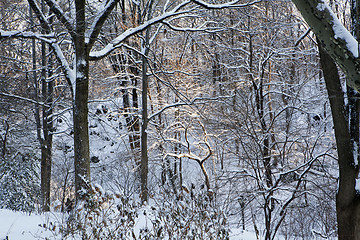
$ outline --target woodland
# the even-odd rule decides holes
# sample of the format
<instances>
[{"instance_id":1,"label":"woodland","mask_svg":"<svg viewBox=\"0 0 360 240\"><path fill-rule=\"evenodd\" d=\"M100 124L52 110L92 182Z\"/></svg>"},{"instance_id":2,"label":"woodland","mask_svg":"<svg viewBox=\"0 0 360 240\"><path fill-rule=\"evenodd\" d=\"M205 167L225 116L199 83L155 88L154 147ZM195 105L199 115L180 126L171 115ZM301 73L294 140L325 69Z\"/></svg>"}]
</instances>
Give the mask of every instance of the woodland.
<instances>
[{"instance_id":1,"label":"woodland","mask_svg":"<svg viewBox=\"0 0 360 240\"><path fill-rule=\"evenodd\" d=\"M360 239L359 116L360 63L359 59L360 5L359 1L292 0L238 0L232 1L166 0L0 0L0 208L31 213L53 212L61 214L61 220L44 225L55 239L229 239L230 232L235 228L255 233L257 239ZM147 215L150 224L138 231L134 227L139 215Z\"/></svg>"}]
</instances>

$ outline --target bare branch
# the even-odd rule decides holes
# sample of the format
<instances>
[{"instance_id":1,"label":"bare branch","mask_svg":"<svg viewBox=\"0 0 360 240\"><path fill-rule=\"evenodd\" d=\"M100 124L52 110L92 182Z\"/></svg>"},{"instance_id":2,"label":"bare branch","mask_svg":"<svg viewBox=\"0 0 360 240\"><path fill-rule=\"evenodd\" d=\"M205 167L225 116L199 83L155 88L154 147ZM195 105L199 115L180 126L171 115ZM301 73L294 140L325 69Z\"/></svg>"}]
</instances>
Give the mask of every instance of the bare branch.
<instances>
[{"instance_id":1,"label":"bare branch","mask_svg":"<svg viewBox=\"0 0 360 240\"><path fill-rule=\"evenodd\" d=\"M309 36L307 35L311 32L311 28L309 28L305 33L298 38L295 44L295 46L299 46L297 45L300 44L301 41L307 36Z\"/></svg>"},{"instance_id":2,"label":"bare branch","mask_svg":"<svg viewBox=\"0 0 360 240\"><path fill-rule=\"evenodd\" d=\"M54 42L54 35L52 34L40 34L32 32L22 31L4 31L0 30L0 39L10 38L8 39L15 38L36 39L43 41L50 44Z\"/></svg>"},{"instance_id":3,"label":"bare branch","mask_svg":"<svg viewBox=\"0 0 360 240\"><path fill-rule=\"evenodd\" d=\"M50 29L50 25L46 18L43 14L39 7L34 0L28 0L28 2L31 8L34 12L36 16L39 20L43 29L47 32L45 33L50 33L51 27Z\"/></svg>"},{"instance_id":4,"label":"bare branch","mask_svg":"<svg viewBox=\"0 0 360 240\"><path fill-rule=\"evenodd\" d=\"M239 0L237 0L223 4L210 4L201 0L193 0L191 1L207 9L217 9L234 8L244 7L248 6L261 2L261 0L258 0L243 4L237 4L241 1Z\"/></svg>"},{"instance_id":5,"label":"bare branch","mask_svg":"<svg viewBox=\"0 0 360 240\"><path fill-rule=\"evenodd\" d=\"M219 96L221 97L207 98L197 97L188 102L180 102L168 105L164 107L150 116L148 119L148 121L150 121L157 116L166 110L175 107L187 105L189 106L195 104L205 104L209 102L207 101L215 101L226 98L230 98L234 96Z\"/></svg>"},{"instance_id":6,"label":"bare branch","mask_svg":"<svg viewBox=\"0 0 360 240\"><path fill-rule=\"evenodd\" d=\"M57 4L54 0L45 0L50 9L56 16L65 27L68 31L72 38L73 39L75 40L75 34L73 26L71 23L70 19L67 18L65 14L62 10Z\"/></svg>"},{"instance_id":7,"label":"bare branch","mask_svg":"<svg viewBox=\"0 0 360 240\"><path fill-rule=\"evenodd\" d=\"M116 5L120 0L111 0L111 1L107 3L101 11L95 16L97 16L93 23L89 32L89 41L88 45L90 50L92 46L96 40L97 36L98 36L105 21Z\"/></svg>"},{"instance_id":8,"label":"bare branch","mask_svg":"<svg viewBox=\"0 0 360 240\"><path fill-rule=\"evenodd\" d=\"M90 60L92 61L104 58L117 48L121 44L127 39L132 36L136 34L141 32L146 29L150 26L155 24L160 23L164 20L174 16L186 13L190 11L191 10L178 12L181 9L190 3L192 3L190 1L186 1L180 4L172 10L150 20L145 22L137 27L131 28L127 30L123 33L114 39L101 50L99 51L90 52Z\"/></svg>"},{"instance_id":9,"label":"bare branch","mask_svg":"<svg viewBox=\"0 0 360 240\"><path fill-rule=\"evenodd\" d=\"M0 95L6 97L12 98L24 101L31 103L40 105L45 107L49 107L50 106L42 102L35 101L35 100L20 96L12 94L8 94L3 92L0 92Z\"/></svg>"}]
</instances>

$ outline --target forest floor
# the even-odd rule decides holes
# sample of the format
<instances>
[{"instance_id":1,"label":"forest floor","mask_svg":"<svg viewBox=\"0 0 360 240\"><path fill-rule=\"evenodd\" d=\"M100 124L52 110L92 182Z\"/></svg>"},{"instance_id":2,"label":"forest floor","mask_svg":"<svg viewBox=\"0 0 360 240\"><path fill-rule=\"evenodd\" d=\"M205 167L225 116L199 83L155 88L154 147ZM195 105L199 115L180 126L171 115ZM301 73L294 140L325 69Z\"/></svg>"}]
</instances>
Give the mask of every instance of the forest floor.
<instances>
[{"instance_id":1,"label":"forest floor","mask_svg":"<svg viewBox=\"0 0 360 240\"><path fill-rule=\"evenodd\" d=\"M0 209L0 240L24 240L47 239L60 239L60 237L55 237L52 232L46 229L46 224L49 223L51 218L56 218L59 213L49 213L40 215L35 213L31 214L20 212L11 211L11 210ZM255 233L243 231L235 228L231 230L230 237L231 240L256 240Z\"/></svg>"}]
</instances>

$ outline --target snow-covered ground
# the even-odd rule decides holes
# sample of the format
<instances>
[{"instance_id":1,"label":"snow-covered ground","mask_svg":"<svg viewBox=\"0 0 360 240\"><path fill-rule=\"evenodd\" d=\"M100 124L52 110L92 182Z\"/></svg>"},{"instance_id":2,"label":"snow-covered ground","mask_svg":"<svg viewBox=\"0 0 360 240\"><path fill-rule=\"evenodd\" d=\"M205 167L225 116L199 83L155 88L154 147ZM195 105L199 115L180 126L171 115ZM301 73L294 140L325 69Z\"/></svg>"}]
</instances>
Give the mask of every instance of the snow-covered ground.
<instances>
[{"instance_id":1,"label":"snow-covered ground","mask_svg":"<svg viewBox=\"0 0 360 240\"><path fill-rule=\"evenodd\" d=\"M40 215L36 214L28 214L20 212L15 212L10 210L0 209L0 240L6 239L11 240L24 240L47 239L61 239L59 238L55 238L52 233L44 228L43 225L48 223L51 218L56 218L56 214L51 213L49 214L44 214ZM253 233L244 231L237 229L233 229L230 235L230 239L235 240L256 240L256 235ZM142 222L140 218L137 225L141 225Z\"/></svg>"},{"instance_id":2,"label":"snow-covered ground","mask_svg":"<svg viewBox=\"0 0 360 240\"><path fill-rule=\"evenodd\" d=\"M31 215L21 212L15 212L10 210L0 209L0 239L19 240L44 239L51 236L50 232L45 230L42 226L45 222L47 216L43 215L31 214Z\"/></svg>"}]
</instances>

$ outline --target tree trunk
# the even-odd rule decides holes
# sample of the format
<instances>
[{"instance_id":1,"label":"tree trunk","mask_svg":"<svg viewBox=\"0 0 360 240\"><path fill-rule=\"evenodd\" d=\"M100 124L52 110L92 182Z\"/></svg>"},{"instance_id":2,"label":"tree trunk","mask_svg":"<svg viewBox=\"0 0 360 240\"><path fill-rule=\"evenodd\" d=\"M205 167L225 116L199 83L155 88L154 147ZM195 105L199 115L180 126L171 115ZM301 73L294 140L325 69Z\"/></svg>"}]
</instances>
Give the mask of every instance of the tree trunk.
<instances>
[{"instance_id":1,"label":"tree trunk","mask_svg":"<svg viewBox=\"0 0 360 240\"><path fill-rule=\"evenodd\" d=\"M326 51L345 73L347 77L347 84L359 92L360 88L360 60L358 57L358 50L354 49L350 50L350 46L357 46L357 43L351 40L351 36L344 34L348 31L342 26L335 26L335 23L339 23L338 19L336 19L335 14L331 13L322 0L292 0L304 18L318 38L322 46ZM339 35L347 35L345 37Z\"/></svg>"},{"instance_id":2,"label":"tree trunk","mask_svg":"<svg viewBox=\"0 0 360 240\"><path fill-rule=\"evenodd\" d=\"M353 148L357 150L354 153L354 160L359 163L360 161L359 146L360 148L359 140L360 118L359 119L360 107L360 93L348 86L347 88L348 106L348 114L350 126L350 130L349 128ZM352 33L355 39L359 40L360 38L360 0L351 0L351 9L352 29Z\"/></svg>"},{"instance_id":3,"label":"tree trunk","mask_svg":"<svg viewBox=\"0 0 360 240\"><path fill-rule=\"evenodd\" d=\"M346 112L344 101L344 95L336 65L332 59L322 48L319 43L320 61L328 93L333 119L338 154L339 174L339 182L338 191L336 197L336 205L338 228L338 238L341 240L356 240L360 239L360 220L359 216L360 210L359 197L355 189L357 173L357 166L355 166L353 151L354 151L351 140L351 136L349 130L348 118Z\"/></svg>"},{"instance_id":4,"label":"tree trunk","mask_svg":"<svg viewBox=\"0 0 360 240\"><path fill-rule=\"evenodd\" d=\"M50 184L51 180L51 173L52 151L52 136L51 134L52 122L49 118L52 112L51 107L42 106L42 123L40 117L40 108L39 104L35 104L35 118L37 130L37 137L40 144L41 152L41 173L40 177L41 191L41 209L46 212L50 210L50 194L51 188ZM46 58L47 50L44 42L41 42L41 64L42 68L41 73L41 92L38 81L36 71L36 42L34 38L32 41L32 64L34 87L35 87L34 96L37 103L40 99L49 106L51 105L52 99L47 95L52 92L52 87L48 89L48 85L53 83L47 83L47 74L46 69L48 68ZM34 25L33 18L32 10L30 7L30 23L32 27ZM42 27L42 34L47 31ZM42 10L44 10L44 6L42 2Z\"/></svg>"},{"instance_id":5,"label":"tree trunk","mask_svg":"<svg viewBox=\"0 0 360 240\"><path fill-rule=\"evenodd\" d=\"M43 127L43 141L41 141L41 185L43 197L42 196L43 204L43 211L50 211L50 203L51 181L52 154L52 145L53 139L52 134L53 124L51 114L52 116L52 107L53 81L47 81L47 78L52 75L52 63L51 56L47 57L47 53L48 53L45 42L41 41L41 50L42 54L41 59L42 70L41 74L42 94L42 101L48 105L43 107L42 115ZM45 10L45 6L43 1L41 1L41 6L43 13ZM42 33L49 33L43 25L42 28Z\"/></svg>"},{"instance_id":6,"label":"tree trunk","mask_svg":"<svg viewBox=\"0 0 360 240\"><path fill-rule=\"evenodd\" d=\"M89 59L88 50L85 41L85 0L75 0L76 10L76 34L75 39L76 71L76 84L74 104L73 108L74 124L74 147L75 157L74 161L75 165L75 188L77 200L86 200L87 192L89 186L90 176L89 138L88 127L88 101L89 69Z\"/></svg>"},{"instance_id":7,"label":"tree trunk","mask_svg":"<svg viewBox=\"0 0 360 240\"><path fill-rule=\"evenodd\" d=\"M52 102L53 82L47 82L47 76L51 76L51 61L46 62L46 47L44 42L41 43L42 53L42 91L42 96L43 102L47 104L49 107L43 105L42 124L43 134L43 138L41 142L41 186L43 211L50 211L50 206L51 176L52 154L52 130L53 126L51 114L52 114L52 110L51 106ZM50 72L46 73L46 68L48 68Z\"/></svg>"},{"instance_id":8,"label":"tree trunk","mask_svg":"<svg viewBox=\"0 0 360 240\"><path fill-rule=\"evenodd\" d=\"M147 184L148 180L148 167L147 132L148 121L147 96L148 87L147 66L148 45L149 37L149 29L147 29L145 34L146 34L143 45L144 51L144 56L142 56L142 112L141 135L141 167L140 171L141 185L141 200L144 204L148 199L148 188Z\"/></svg>"}]
</instances>

